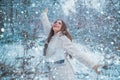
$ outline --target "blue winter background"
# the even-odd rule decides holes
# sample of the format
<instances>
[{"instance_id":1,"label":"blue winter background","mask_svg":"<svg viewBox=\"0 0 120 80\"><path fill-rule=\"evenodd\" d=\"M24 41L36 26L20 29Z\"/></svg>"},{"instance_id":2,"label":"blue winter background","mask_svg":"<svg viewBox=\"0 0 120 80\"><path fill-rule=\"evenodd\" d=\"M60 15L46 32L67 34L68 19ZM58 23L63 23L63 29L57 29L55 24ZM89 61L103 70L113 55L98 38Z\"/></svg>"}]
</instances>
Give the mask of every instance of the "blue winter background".
<instances>
[{"instance_id":1,"label":"blue winter background","mask_svg":"<svg viewBox=\"0 0 120 80\"><path fill-rule=\"evenodd\" d=\"M48 80L47 78L47 74L44 74L45 69L44 64L42 53L43 48L46 37L43 31L42 25L40 19L40 15L42 12L46 7L49 9L48 16L52 24L56 19L60 18L64 20L68 26L73 38L73 42L77 44L81 51L82 52L92 53L96 55L102 55L104 60L100 62L100 63L108 65L108 69L106 70L101 69L101 75L97 75L94 71L80 63L75 59L71 60L71 64L73 64L74 69L75 67L76 74L75 74L78 80L120 80L120 0L0 0L0 80Z\"/></svg>"}]
</instances>

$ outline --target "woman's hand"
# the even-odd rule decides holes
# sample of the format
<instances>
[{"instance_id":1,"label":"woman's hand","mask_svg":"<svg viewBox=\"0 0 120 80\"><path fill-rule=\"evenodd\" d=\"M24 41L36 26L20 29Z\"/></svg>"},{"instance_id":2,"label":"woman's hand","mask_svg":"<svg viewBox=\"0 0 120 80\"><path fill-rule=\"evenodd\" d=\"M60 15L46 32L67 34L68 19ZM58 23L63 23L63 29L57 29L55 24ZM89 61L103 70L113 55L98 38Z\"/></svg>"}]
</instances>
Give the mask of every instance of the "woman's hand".
<instances>
[{"instance_id":1,"label":"woman's hand","mask_svg":"<svg viewBox=\"0 0 120 80\"><path fill-rule=\"evenodd\" d=\"M48 8L46 8L42 11L41 16L41 17L44 16L46 16L48 12Z\"/></svg>"},{"instance_id":2,"label":"woman's hand","mask_svg":"<svg viewBox=\"0 0 120 80\"><path fill-rule=\"evenodd\" d=\"M43 12L48 13L48 8L45 8Z\"/></svg>"},{"instance_id":3,"label":"woman's hand","mask_svg":"<svg viewBox=\"0 0 120 80\"><path fill-rule=\"evenodd\" d=\"M94 71L98 74L100 74L100 71L97 69L103 65L99 64L97 65L96 65L93 67Z\"/></svg>"}]
</instances>

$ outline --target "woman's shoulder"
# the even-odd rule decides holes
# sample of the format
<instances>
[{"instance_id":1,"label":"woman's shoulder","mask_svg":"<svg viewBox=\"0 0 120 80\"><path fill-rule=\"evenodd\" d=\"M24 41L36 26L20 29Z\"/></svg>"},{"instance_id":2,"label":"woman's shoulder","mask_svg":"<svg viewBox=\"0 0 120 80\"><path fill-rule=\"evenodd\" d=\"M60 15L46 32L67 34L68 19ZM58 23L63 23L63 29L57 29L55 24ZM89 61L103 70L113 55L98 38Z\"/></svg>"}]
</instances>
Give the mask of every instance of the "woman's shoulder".
<instances>
[{"instance_id":1,"label":"woman's shoulder","mask_svg":"<svg viewBox=\"0 0 120 80\"><path fill-rule=\"evenodd\" d=\"M58 38L60 38L60 40L65 41L70 41L66 35L62 35Z\"/></svg>"},{"instance_id":2,"label":"woman's shoulder","mask_svg":"<svg viewBox=\"0 0 120 80\"><path fill-rule=\"evenodd\" d=\"M61 32L59 32L55 35L59 40L66 41L70 41L70 40L66 35Z\"/></svg>"}]
</instances>

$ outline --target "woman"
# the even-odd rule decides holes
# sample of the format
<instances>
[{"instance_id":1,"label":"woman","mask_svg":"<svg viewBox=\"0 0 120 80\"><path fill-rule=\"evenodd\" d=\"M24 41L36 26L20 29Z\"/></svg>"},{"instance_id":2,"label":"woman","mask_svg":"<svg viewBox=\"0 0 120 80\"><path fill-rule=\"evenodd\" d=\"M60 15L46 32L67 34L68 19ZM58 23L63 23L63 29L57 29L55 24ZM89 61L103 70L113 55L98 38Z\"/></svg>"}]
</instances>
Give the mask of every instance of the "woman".
<instances>
[{"instance_id":1,"label":"woman","mask_svg":"<svg viewBox=\"0 0 120 80\"><path fill-rule=\"evenodd\" d=\"M99 71L97 70L100 65L99 66L98 62L94 61L94 59L90 59L87 55L88 54L82 53L81 52L76 46L75 48L72 42L72 38L69 32L68 31L66 24L61 20L59 19L56 21L54 23L51 28L51 25L48 19L47 15L48 9L44 9L46 10L41 14L41 20L44 30L45 34L49 36L48 37L45 44L44 49L44 55L46 59L46 61L48 64L50 71L49 76L49 80L76 80L75 78L73 69L68 59L74 57L81 62L87 66L93 68L96 72L97 73L99 74Z\"/></svg>"}]
</instances>

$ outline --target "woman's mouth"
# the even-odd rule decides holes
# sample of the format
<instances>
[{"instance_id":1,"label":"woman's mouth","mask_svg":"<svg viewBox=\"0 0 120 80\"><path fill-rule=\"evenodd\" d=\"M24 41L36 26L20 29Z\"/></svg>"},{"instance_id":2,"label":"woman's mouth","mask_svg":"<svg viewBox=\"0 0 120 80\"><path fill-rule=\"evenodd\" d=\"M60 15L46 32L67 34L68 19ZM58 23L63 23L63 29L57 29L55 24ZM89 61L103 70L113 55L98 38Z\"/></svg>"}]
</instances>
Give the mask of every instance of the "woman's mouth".
<instances>
[{"instance_id":1,"label":"woman's mouth","mask_svg":"<svg viewBox=\"0 0 120 80\"><path fill-rule=\"evenodd\" d=\"M55 26L53 27L57 27L59 26Z\"/></svg>"}]
</instances>

